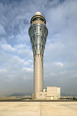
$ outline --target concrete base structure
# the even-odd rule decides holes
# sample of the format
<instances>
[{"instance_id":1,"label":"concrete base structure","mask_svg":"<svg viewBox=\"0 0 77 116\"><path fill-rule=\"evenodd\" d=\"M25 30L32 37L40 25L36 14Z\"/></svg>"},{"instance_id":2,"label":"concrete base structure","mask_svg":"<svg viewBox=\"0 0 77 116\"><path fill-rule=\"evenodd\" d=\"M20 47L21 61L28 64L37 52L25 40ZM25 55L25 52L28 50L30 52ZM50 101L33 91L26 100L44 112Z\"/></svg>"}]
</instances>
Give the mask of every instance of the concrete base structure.
<instances>
[{"instance_id":1,"label":"concrete base structure","mask_svg":"<svg viewBox=\"0 0 77 116\"><path fill-rule=\"evenodd\" d=\"M0 116L77 116L77 102L0 102Z\"/></svg>"},{"instance_id":2,"label":"concrete base structure","mask_svg":"<svg viewBox=\"0 0 77 116\"><path fill-rule=\"evenodd\" d=\"M47 87L47 89L43 89L43 91L41 92L36 92L36 98L33 93L32 97L33 99L42 100L56 100L60 99L60 88L58 87Z\"/></svg>"}]
</instances>

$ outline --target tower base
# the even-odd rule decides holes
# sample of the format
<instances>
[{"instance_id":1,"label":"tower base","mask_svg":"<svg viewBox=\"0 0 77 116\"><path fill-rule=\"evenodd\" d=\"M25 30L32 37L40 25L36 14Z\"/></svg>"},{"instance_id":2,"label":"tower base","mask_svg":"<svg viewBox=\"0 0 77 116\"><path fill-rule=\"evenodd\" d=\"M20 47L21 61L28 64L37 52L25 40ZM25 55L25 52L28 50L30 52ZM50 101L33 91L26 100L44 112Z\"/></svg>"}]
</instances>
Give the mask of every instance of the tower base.
<instances>
[{"instance_id":1,"label":"tower base","mask_svg":"<svg viewBox=\"0 0 77 116\"><path fill-rule=\"evenodd\" d=\"M43 92L36 92L35 94L33 93L32 95L32 99L39 100L56 100L60 99L60 88L58 87L47 87L47 89L43 89Z\"/></svg>"}]
</instances>

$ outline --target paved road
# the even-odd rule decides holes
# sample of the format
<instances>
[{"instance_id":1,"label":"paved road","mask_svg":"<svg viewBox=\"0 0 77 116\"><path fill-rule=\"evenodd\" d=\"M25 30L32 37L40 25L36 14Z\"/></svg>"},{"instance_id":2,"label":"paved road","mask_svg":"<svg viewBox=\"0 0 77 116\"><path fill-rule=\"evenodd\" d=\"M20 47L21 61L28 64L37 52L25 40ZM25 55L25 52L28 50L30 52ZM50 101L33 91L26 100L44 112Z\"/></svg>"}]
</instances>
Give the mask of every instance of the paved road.
<instances>
[{"instance_id":1,"label":"paved road","mask_svg":"<svg viewBox=\"0 0 77 116\"><path fill-rule=\"evenodd\" d=\"M0 116L77 116L77 102L0 102Z\"/></svg>"}]
</instances>

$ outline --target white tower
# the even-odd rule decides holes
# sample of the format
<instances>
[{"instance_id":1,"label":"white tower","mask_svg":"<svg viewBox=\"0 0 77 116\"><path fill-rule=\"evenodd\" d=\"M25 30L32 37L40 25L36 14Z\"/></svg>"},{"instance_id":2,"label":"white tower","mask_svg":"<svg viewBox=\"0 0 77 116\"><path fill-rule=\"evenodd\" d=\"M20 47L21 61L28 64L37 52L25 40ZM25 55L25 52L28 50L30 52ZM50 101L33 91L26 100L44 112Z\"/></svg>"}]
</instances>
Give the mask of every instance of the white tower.
<instances>
[{"instance_id":1,"label":"white tower","mask_svg":"<svg viewBox=\"0 0 77 116\"><path fill-rule=\"evenodd\" d=\"M37 94L38 92L42 92L43 90L43 57L45 45L48 33L48 30L46 26L46 21L44 17L42 16L40 12L36 12L36 14L32 17L30 22L31 24L29 30L30 40L32 45L34 60L34 98L37 99Z\"/></svg>"}]
</instances>

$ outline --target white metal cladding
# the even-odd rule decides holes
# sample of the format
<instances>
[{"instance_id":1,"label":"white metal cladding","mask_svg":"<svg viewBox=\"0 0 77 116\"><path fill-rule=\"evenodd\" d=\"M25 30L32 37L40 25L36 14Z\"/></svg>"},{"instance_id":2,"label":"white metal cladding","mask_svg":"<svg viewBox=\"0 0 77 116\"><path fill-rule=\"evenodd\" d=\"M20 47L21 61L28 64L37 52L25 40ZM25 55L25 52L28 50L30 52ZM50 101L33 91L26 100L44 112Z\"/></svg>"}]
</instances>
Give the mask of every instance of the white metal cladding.
<instances>
[{"instance_id":1,"label":"white metal cladding","mask_svg":"<svg viewBox=\"0 0 77 116\"><path fill-rule=\"evenodd\" d=\"M45 25L38 23L36 24L34 24L30 26L29 31L30 39L32 46L34 56L35 54L39 54L43 55L45 46L46 40L48 33L48 31Z\"/></svg>"}]
</instances>

